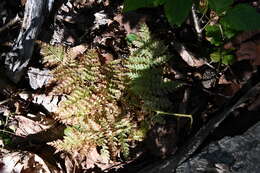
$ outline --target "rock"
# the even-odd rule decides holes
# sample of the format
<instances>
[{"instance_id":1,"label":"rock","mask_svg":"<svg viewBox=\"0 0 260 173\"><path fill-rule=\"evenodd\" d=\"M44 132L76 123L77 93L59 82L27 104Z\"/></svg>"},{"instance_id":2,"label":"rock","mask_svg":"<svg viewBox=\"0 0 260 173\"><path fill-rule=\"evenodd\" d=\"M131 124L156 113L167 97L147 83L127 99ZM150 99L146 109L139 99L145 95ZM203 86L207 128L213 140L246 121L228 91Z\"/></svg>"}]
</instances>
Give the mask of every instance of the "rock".
<instances>
[{"instance_id":1,"label":"rock","mask_svg":"<svg viewBox=\"0 0 260 173\"><path fill-rule=\"evenodd\" d=\"M35 90L39 88L41 88L48 83L48 82L52 77L52 75L51 75L49 70L47 69L43 69L43 70L36 68L31 67L29 68L27 74L28 72L29 81L31 88Z\"/></svg>"},{"instance_id":2,"label":"rock","mask_svg":"<svg viewBox=\"0 0 260 173\"><path fill-rule=\"evenodd\" d=\"M176 173L191 172L191 173L206 172L226 173L230 172L245 173L259 173L260 171L260 122L252 127L245 133L239 136L230 137L226 137L216 142L211 143L198 154L192 158L182 164L177 168Z\"/></svg>"}]
</instances>

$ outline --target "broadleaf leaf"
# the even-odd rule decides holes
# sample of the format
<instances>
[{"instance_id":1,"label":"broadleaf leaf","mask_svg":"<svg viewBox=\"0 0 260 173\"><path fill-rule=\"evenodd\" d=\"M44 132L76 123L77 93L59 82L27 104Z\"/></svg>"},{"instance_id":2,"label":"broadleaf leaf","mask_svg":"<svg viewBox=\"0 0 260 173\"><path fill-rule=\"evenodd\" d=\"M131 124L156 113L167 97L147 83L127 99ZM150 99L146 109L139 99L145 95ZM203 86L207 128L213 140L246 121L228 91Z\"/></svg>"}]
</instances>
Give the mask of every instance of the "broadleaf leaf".
<instances>
[{"instance_id":1,"label":"broadleaf leaf","mask_svg":"<svg viewBox=\"0 0 260 173\"><path fill-rule=\"evenodd\" d=\"M192 4L192 0L167 0L164 6L165 14L168 20L171 25L175 25L180 26L185 20L189 14Z\"/></svg>"},{"instance_id":2,"label":"broadleaf leaf","mask_svg":"<svg viewBox=\"0 0 260 173\"><path fill-rule=\"evenodd\" d=\"M231 27L239 31L252 30L259 29L260 27L260 14L256 12L256 10L252 7L248 5L244 4L240 4L227 11L227 14L222 18L221 22L228 24Z\"/></svg>"},{"instance_id":3,"label":"broadleaf leaf","mask_svg":"<svg viewBox=\"0 0 260 173\"><path fill-rule=\"evenodd\" d=\"M124 12L132 11L140 8L149 7L153 5L153 3L149 0L125 0L124 3Z\"/></svg>"},{"instance_id":4,"label":"broadleaf leaf","mask_svg":"<svg viewBox=\"0 0 260 173\"><path fill-rule=\"evenodd\" d=\"M220 13L228 9L231 4L233 4L233 0L208 0L209 6L211 8L217 12L218 13Z\"/></svg>"}]
</instances>

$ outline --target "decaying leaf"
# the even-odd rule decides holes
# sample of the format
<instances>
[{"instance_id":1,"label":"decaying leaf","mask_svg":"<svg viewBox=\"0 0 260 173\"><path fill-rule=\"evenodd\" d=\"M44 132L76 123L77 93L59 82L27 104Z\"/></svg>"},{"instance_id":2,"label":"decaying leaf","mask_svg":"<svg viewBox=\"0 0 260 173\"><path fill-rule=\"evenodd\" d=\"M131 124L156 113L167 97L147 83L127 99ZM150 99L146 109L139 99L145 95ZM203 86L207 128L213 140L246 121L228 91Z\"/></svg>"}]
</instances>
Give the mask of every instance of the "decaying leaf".
<instances>
[{"instance_id":1,"label":"decaying leaf","mask_svg":"<svg viewBox=\"0 0 260 173\"><path fill-rule=\"evenodd\" d=\"M46 173L62 173L61 169L48 163L39 156L37 154L33 154L28 152L12 152L12 153L5 151L2 148L0 152L1 152L0 157L1 163L0 172L3 173L41 173L39 172Z\"/></svg>"},{"instance_id":2,"label":"decaying leaf","mask_svg":"<svg viewBox=\"0 0 260 173\"><path fill-rule=\"evenodd\" d=\"M237 48L236 53L235 51L237 61L248 60L250 60L253 65L260 65L260 37L259 39L260 30L256 30L252 31L244 32L238 35L233 41L226 44L224 46L225 49L236 48Z\"/></svg>"},{"instance_id":3,"label":"decaying leaf","mask_svg":"<svg viewBox=\"0 0 260 173\"><path fill-rule=\"evenodd\" d=\"M45 125L44 125L39 121L35 121L31 119L24 116L15 116L15 118L18 122L18 127L16 131L16 135L21 136L26 136L30 134L35 134L49 128L51 126Z\"/></svg>"},{"instance_id":4,"label":"decaying leaf","mask_svg":"<svg viewBox=\"0 0 260 173\"><path fill-rule=\"evenodd\" d=\"M188 50L187 49L184 45L180 43L175 41L174 44L174 46L176 50L184 61L190 66L193 67L200 67L206 64L206 63L207 62L202 59L198 59Z\"/></svg>"},{"instance_id":5,"label":"decaying leaf","mask_svg":"<svg viewBox=\"0 0 260 173\"><path fill-rule=\"evenodd\" d=\"M80 55L82 55L87 49L88 48L86 44L81 44L79 45L74 47L70 49L68 53L71 59L73 59Z\"/></svg>"}]
</instances>

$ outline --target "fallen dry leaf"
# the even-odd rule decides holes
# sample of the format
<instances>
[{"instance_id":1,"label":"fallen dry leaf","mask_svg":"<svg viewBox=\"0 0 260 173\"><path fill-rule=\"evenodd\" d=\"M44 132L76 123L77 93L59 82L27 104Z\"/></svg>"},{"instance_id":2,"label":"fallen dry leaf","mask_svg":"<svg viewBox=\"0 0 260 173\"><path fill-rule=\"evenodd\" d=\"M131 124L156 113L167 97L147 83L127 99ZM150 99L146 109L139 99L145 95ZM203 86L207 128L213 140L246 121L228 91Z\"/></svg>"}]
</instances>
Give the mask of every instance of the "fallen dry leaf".
<instances>
[{"instance_id":1,"label":"fallen dry leaf","mask_svg":"<svg viewBox=\"0 0 260 173\"><path fill-rule=\"evenodd\" d=\"M51 165L43 160L41 157L36 154L28 153L30 152L13 152L3 151L3 149L1 149L1 156L0 154L1 163L0 172L3 173L38 173L42 172L47 173L61 173L61 169Z\"/></svg>"},{"instance_id":2,"label":"fallen dry leaf","mask_svg":"<svg viewBox=\"0 0 260 173\"><path fill-rule=\"evenodd\" d=\"M148 16L135 12L128 12L123 15L121 14L116 15L113 20L117 21L120 25L121 26L124 28L127 33L127 34L134 33L138 32L138 30L141 24L145 23L146 19L147 21Z\"/></svg>"},{"instance_id":3,"label":"fallen dry leaf","mask_svg":"<svg viewBox=\"0 0 260 173\"><path fill-rule=\"evenodd\" d=\"M256 58L254 62L255 65L260 65L260 44L256 45L256 50L257 54L256 52Z\"/></svg>"},{"instance_id":4,"label":"fallen dry leaf","mask_svg":"<svg viewBox=\"0 0 260 173\"><path fill-rule=\"evenodd\" d=\"M256 53L257 55L256 48L256 44L254 42L250 41L248 42L246 42L241 44L239 49L236 52L236 57L238 61L244 60L249 59L247 60L252 60L256 59Z\"/></svg>"},{"instance_id":5,"label":"fallen dry leaf","mask_svg":"<svg viewBox=\"0 0 260 173\"><path fill-rule=\"evenodd\" d=\"M106 64L110 62L114 59L113 55L109 53L100 53L98 54L102 64Z\"/></svg>"},{"instance_id":6,"label":"fallen dry leaf","mask_svg":"<svg viewBox=\"0 0 260 173\"><path fill-rule=\"evenodd\" d=\"M189 66L194 67L200 67L206 64L206 61L202 60L204 59L199 59L194 56L193 53L188 50L187 49L184 45L178 42L174 41L173 43L174 47L181 57Z\"/></svg>"},{"instance_id":7,"label":"fallen dry leaf","mask_svg":"<svg viewBox=\"0 0 260 173\"><path fill-rule=\"evenodd\" d=\"M249 61L254 65L260 65L260 44L256 44L255 42L251 41L243 43L242 43L240 47L236 52L236 55L237 61L247 60L251 60Z\"/></svg>"},{"instance_id":8,"label":"fallen dry leaf","mask_svg":"<svg viewBox=\"0 0 260 173\"><path fill-rule=\"evenodd\" d=\"M18 123L18 127L15 133L17 134L15 135L22 136L26 136L31 134L35 134L42 131L47 129L51 127L48 125L44 125L39 122L40 121L35 121L29 118L22 116L15 116L15 120L16 119Z\"/></svg>"},{"instance_id":9,"label":"fallen dry leaf","mask_svg":"<svg viewBox=\"0 0 260 173\"><path fill-rule=\"evenodd\" d=\"M77 57L77 56L81 55L86 51L88 47L87 44L83 44L76 46L70 49L68 53L72 60L73 59Z\"/></svg>"},{"instance_id":10,"label":"fallen dry leaf","mask_svg":"<svg viewBox=\"0 0 260 173\"><path fill-rule=\"evenodd\" d=\"M259 39L260 30L256 30L254 31L250 31L244 32L240 34L234 39L230 42L226 43L224 46L225 49L237 48L237 51L235 52L237 61L248 60L254 65L260 65L260 37Z\"/></svg>"},{"instance_id":11,"label":"fallen dry leaf","mask_svg":"<svg viewBox=\"0 0 260 173\"><path fill-rule=\"evenodd\" d=\"M237 45L239 45L245 41L248 40L258 34L260 34L260 30L256 30L252 31L247 31L242 33L237 36L236 36L234 40L232 40L232 44L236 46Z\"/></svg>"},{"instance_id":12,"label":"fallen dry leaf","mask_svg":"<svg viewBox=\"0 0 260 173\"><path fill-rule=\"evenodd\" d=\"M225 76L226 75L221 75L218 81L218 84L223 85L229 84L233 82L227 80Z\"/></svg>"}]
</instances>

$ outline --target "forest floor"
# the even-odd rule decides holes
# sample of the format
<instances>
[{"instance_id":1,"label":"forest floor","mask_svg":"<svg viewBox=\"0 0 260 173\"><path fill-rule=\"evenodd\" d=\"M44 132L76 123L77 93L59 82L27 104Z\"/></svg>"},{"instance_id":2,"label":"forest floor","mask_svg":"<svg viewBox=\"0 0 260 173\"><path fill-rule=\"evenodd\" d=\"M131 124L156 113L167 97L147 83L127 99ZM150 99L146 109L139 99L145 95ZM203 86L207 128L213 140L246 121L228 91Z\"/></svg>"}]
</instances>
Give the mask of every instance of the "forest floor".
<instances>
[{"instance_id":1,"label":"forest floor","mask_svg":"<svg viewBox=\"0 0 260 173\"><path fill-rule=\"evenodd\" d=\"M141 9L134 12L122 13L122 1L107 0L99 2L82 0L80 1L56 2L52 13L46 19L35 45L34 53L28 68L36 73L40 70L46 72L46 68L42 62L41 47L45 44L59 45L67 49L73 50L74 54L78 55L89 49L95 49L100 59L105 63L113 60L126 58L130 55L131 49L128 43L129 34L138 33L142 24L146 24L154 38L161 40L167 45L169 51L175 58L168 73L173 80L185 83L175 94L175 110L180 114L193 116L192 128L187 128L190 124L190 118L178 118L167 120L163 127L168 135L174 133L174 138L160 135L160 127L155 126L150 131L146 140L135 148L130 159L116 159L106 164L96 162L100 156L97 152L93 152L92 158L85 159L65 152L58 152L48 143L59 139L63 139L65 125L60 123L49 113L58 107L58 102L62 99L46 95L47 90L43 78L28 72L17 85L7 79L1 65L0 84L0 142L1 148L0 172L6 173L11 172L31 173L43 170L47 172L136 172L144 167L165 159L175 151L189 141L190 137L195 135L198 130L215 116L226 110L224 105L231 104L237 94L245 89L250 90L259 80L260 50L260 30L240 33L232 40L224 44L224 47L235 47L235 61L229 65L213 62L205 55L213 48L204 34L202 40L198 40L191 18L180 27L171 27L168 23L161 8ZM251 103L246 102L228 116L203 142L199 149L211 142L220 139L225 136L232 136L241 134L260 120L259 97L255 97ZM14 0L1 0L0 5L0 51L2 55L10 51L19 32L21 25L25 2ZM158 139L170 151L161 152L160 147L154 143ZM189 60L189 56L185 52L203 58ZM176 40L179 46L185 45L184 56L176 44ZM32 88L32 83L40 83L44 83L41 87ZM254 1L250 3L259 9L260 1ZM10 20L14 23L4 28ZM171 142L177 138L179 142Z\"/></svg>"}]
</instances>

